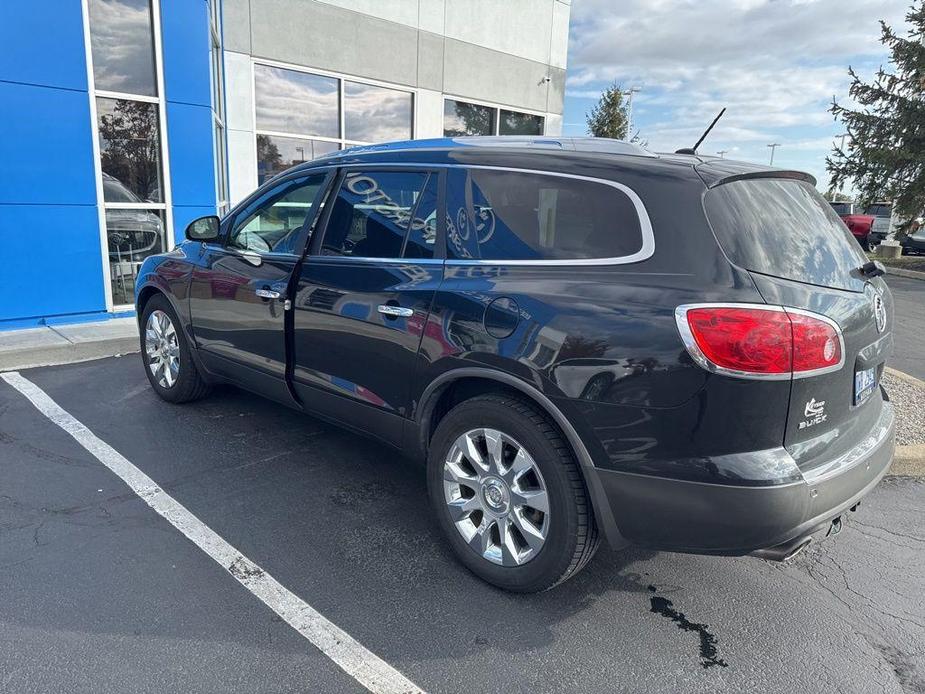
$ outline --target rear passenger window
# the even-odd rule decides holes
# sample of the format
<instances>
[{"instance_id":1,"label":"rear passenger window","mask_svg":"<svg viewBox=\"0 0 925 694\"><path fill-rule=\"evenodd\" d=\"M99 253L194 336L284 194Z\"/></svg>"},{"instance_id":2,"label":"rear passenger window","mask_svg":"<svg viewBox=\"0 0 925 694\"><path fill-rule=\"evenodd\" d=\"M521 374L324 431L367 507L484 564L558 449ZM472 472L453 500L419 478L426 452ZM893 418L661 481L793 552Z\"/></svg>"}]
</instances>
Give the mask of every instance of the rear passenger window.
<instances>
[{"instance_id":1,"label":"rear passenger window","mask_svg":"<svg viewBox=\"0 0 925 694\"><path fill-rule=\"evenodd\" d=\"M540 260L603 259L629 256L641 250L643 243L640 221L634 204L624 192L610 185L589 180L544 174L525 173L486 169L471 169L469 195L471 201L469 211L473 235L477 240L479 258L487 260Z\"/></svg>"},{"instance_id":2,"label":"rear passenger window","mask_svg":"<svg viewBox=\"0 0 925 694\"><path fill-rule=\"evenodd\" d=\"M401 258L432 258L436 234L437 176L423 172L358 172L350 171L344 178L337 196L333 202L322 245L322 254L369 258Z\"/></svg>"}]
</instances>

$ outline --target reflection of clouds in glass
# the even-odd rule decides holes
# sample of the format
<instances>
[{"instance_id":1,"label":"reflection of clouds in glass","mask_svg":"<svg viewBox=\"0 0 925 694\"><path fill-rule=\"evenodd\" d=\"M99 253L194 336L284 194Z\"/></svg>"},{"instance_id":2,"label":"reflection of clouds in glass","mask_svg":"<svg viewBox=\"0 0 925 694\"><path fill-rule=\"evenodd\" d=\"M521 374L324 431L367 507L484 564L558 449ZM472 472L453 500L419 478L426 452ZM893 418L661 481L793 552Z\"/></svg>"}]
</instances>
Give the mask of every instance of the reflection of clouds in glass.
<instances>
[{"instance_id":1,"label":"reflection of clouds in glass","mask_svg":"<svg viewBox=\"0 0 925 694\"><path fill-rule=\"evenodd\" d=\"M90 0L89 11L94 80L97 89L152 96L156 94L150 0Z\"/></svg>"},{"instance_id":2,"label":"reflection of clouds in glass","mask_svg":"<svg viewBox=\"0 0 925 694\"><path fill-rule=\"evenodd\" d=\"M263 135L257 135L258 163L258 184L261 184L276 174L300 163L340 149L338 144L324 141Z\"/></svg>"},{"instance_id":3,"label":"reflection of clouds in glass","mask_svg":"<svg viewBox=\"0 0 925 694\"><path fill-rule=\"evenodd\" d=\"M544 118L540 116L505 110L501 110L500 115L500 135L541 135L543 131Z\"/></svg>"},{"instance_id":4,"label":"reflection of clouds in glass","mask_svg":"<svg viewBox=\"0 0 925 694\"><path fill-rule=\"evenodd\" d=\"M345 119L346 139L368 142L379 142L411 138L412 112L412 97L410 93L381 87L350 82L345 82Z\"/></svg>"},{"instance_id":5,"label":"reflection of clouds in glass","mask_svg":"<svg viewBox=\"0 0 925 694\"><path fill-rule=\"evenodd\" d=\"M257 127L261 129L337 138L339 133L338 79L261 65L255 65L255 91Z\"/></svg>"},{"instance_id":6,"label":"reflection of clouds in glass","mask_svg":"<svg viewBox=\"0 0 925 694\"><path fill-rule=\"evenodd\" d=\"M445 100L444 105L444 136L451 137L473 135L494 135L494 120L495 108L451 100Z\"/></svg>"},{"instance_id":7,"label":"reflection of clouds in glass","mask_svg":"<svg viewBox=\"0 0 925 694\"><path fill-rule=\"evenodd\" d=\"M865 262L859 248L828 205L809 184L798 181L781 179L757 179L724 184L707 195L707 208L710 219L724 247L736 263L751 270L813 284L850 289L854 288L850 272Z\"/></svg>"}]
</instances>

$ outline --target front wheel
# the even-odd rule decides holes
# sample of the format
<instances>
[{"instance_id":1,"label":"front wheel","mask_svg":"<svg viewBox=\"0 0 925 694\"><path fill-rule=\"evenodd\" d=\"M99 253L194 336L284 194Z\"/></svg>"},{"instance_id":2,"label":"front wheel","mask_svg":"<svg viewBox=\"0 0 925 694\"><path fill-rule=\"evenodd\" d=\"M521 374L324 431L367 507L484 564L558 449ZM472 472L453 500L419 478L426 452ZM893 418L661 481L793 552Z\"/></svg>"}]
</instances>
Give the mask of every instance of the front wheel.
<instances>
[{"instance_id":1,"label":"front wheel","mask_svg":"<svg viewBox=\"0 0 925 694\"><path fill-rule=\"evenodd\" d=\"M590 502L577 461L556 427L531 404L517 397L491 394L474 398L457 405L441 420L430 444L428 460L428 489L440 526L457 556L474 574L498 587L517 592L536 592L546 590L578 573L592 557L599 542Z\"/></svg>"},{"instance_id":2,"label":"front wheel","mask_svg":"<svg viewBox=\"0 0 925 694\"><path fill-rule=\"evenodd\" d=\"M142 315L141 326L141 354L149 382L159 396L168 402L181 403L198 399L207 394L209 387L200 374L192 358L189 345L175 312L166 298L157 294L149 300Z\"/></svg>"}]
</instances>

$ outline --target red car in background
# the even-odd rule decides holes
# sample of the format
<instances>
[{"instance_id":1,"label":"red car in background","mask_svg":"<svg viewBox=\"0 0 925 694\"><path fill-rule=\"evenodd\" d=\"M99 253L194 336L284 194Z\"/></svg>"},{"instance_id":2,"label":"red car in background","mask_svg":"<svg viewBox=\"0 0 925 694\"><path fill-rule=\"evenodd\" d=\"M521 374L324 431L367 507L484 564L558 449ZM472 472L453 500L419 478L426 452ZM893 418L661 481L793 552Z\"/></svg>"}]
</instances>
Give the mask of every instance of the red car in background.
<instances>
[{"instance_id":1,"label":"red car in background","mask_svg":"<svg viewBox=\"0 0 925 694\"><path fill-rule=\"evenodd\" d=\"M863 250L868 251L872 250L876 240L870 236L875 217L869 214L861 214L858 207L852 202L831 202L832 209L839 215L850 231L860 244Z\"/></svg>"}]
</instances>

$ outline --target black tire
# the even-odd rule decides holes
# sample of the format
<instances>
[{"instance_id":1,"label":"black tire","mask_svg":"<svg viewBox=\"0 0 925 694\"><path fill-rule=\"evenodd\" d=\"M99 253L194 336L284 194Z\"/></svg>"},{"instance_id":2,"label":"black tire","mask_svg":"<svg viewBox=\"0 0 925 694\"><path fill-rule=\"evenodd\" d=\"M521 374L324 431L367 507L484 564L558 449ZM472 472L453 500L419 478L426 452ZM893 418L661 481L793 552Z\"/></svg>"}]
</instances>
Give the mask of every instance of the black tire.
<instances>
[{"instance_id":1,"label":"black tire","mask_svg":"<svg viewBox=\"0 0 925 694\"><path fill-rule=\"evenodd\" d=\"M189 344L176 314L169 302L163 295L157 294L148 301L143 312L140 324L141 357L146 375L153 389L164 400L173 403L184 403L203 398L210 390L209 384L204 380L191 356ZM150 314L159 310L166 314L174 326L179 350L179 368L176 380L168 388L160 384L149 366L149 359L146 349L146 328Z\"/></svg>"},{"instance_id":2,"label":"black tire","mask_svg":"<svg viewBox=\"0 0 925 694\"><path fill-rule=\"evenodd\" d=\"M502 589L524 593L548 590L578 573L594 555L599 543L598 534L590 501L579 466L570 447L557 427L531 403L513 395L488 394L463 401L444 416L431 439L427 464L428 490L439 524L459 560L478 577ZM457 438L468 431L484 427L496 429L513 438L529 452L543 476L548 497L549 515L546 540L534 557L517 566L504 566L491 562L469 546L454 524L445 499L443 481L445 460Z\"/></svg>"}]
</instances>

